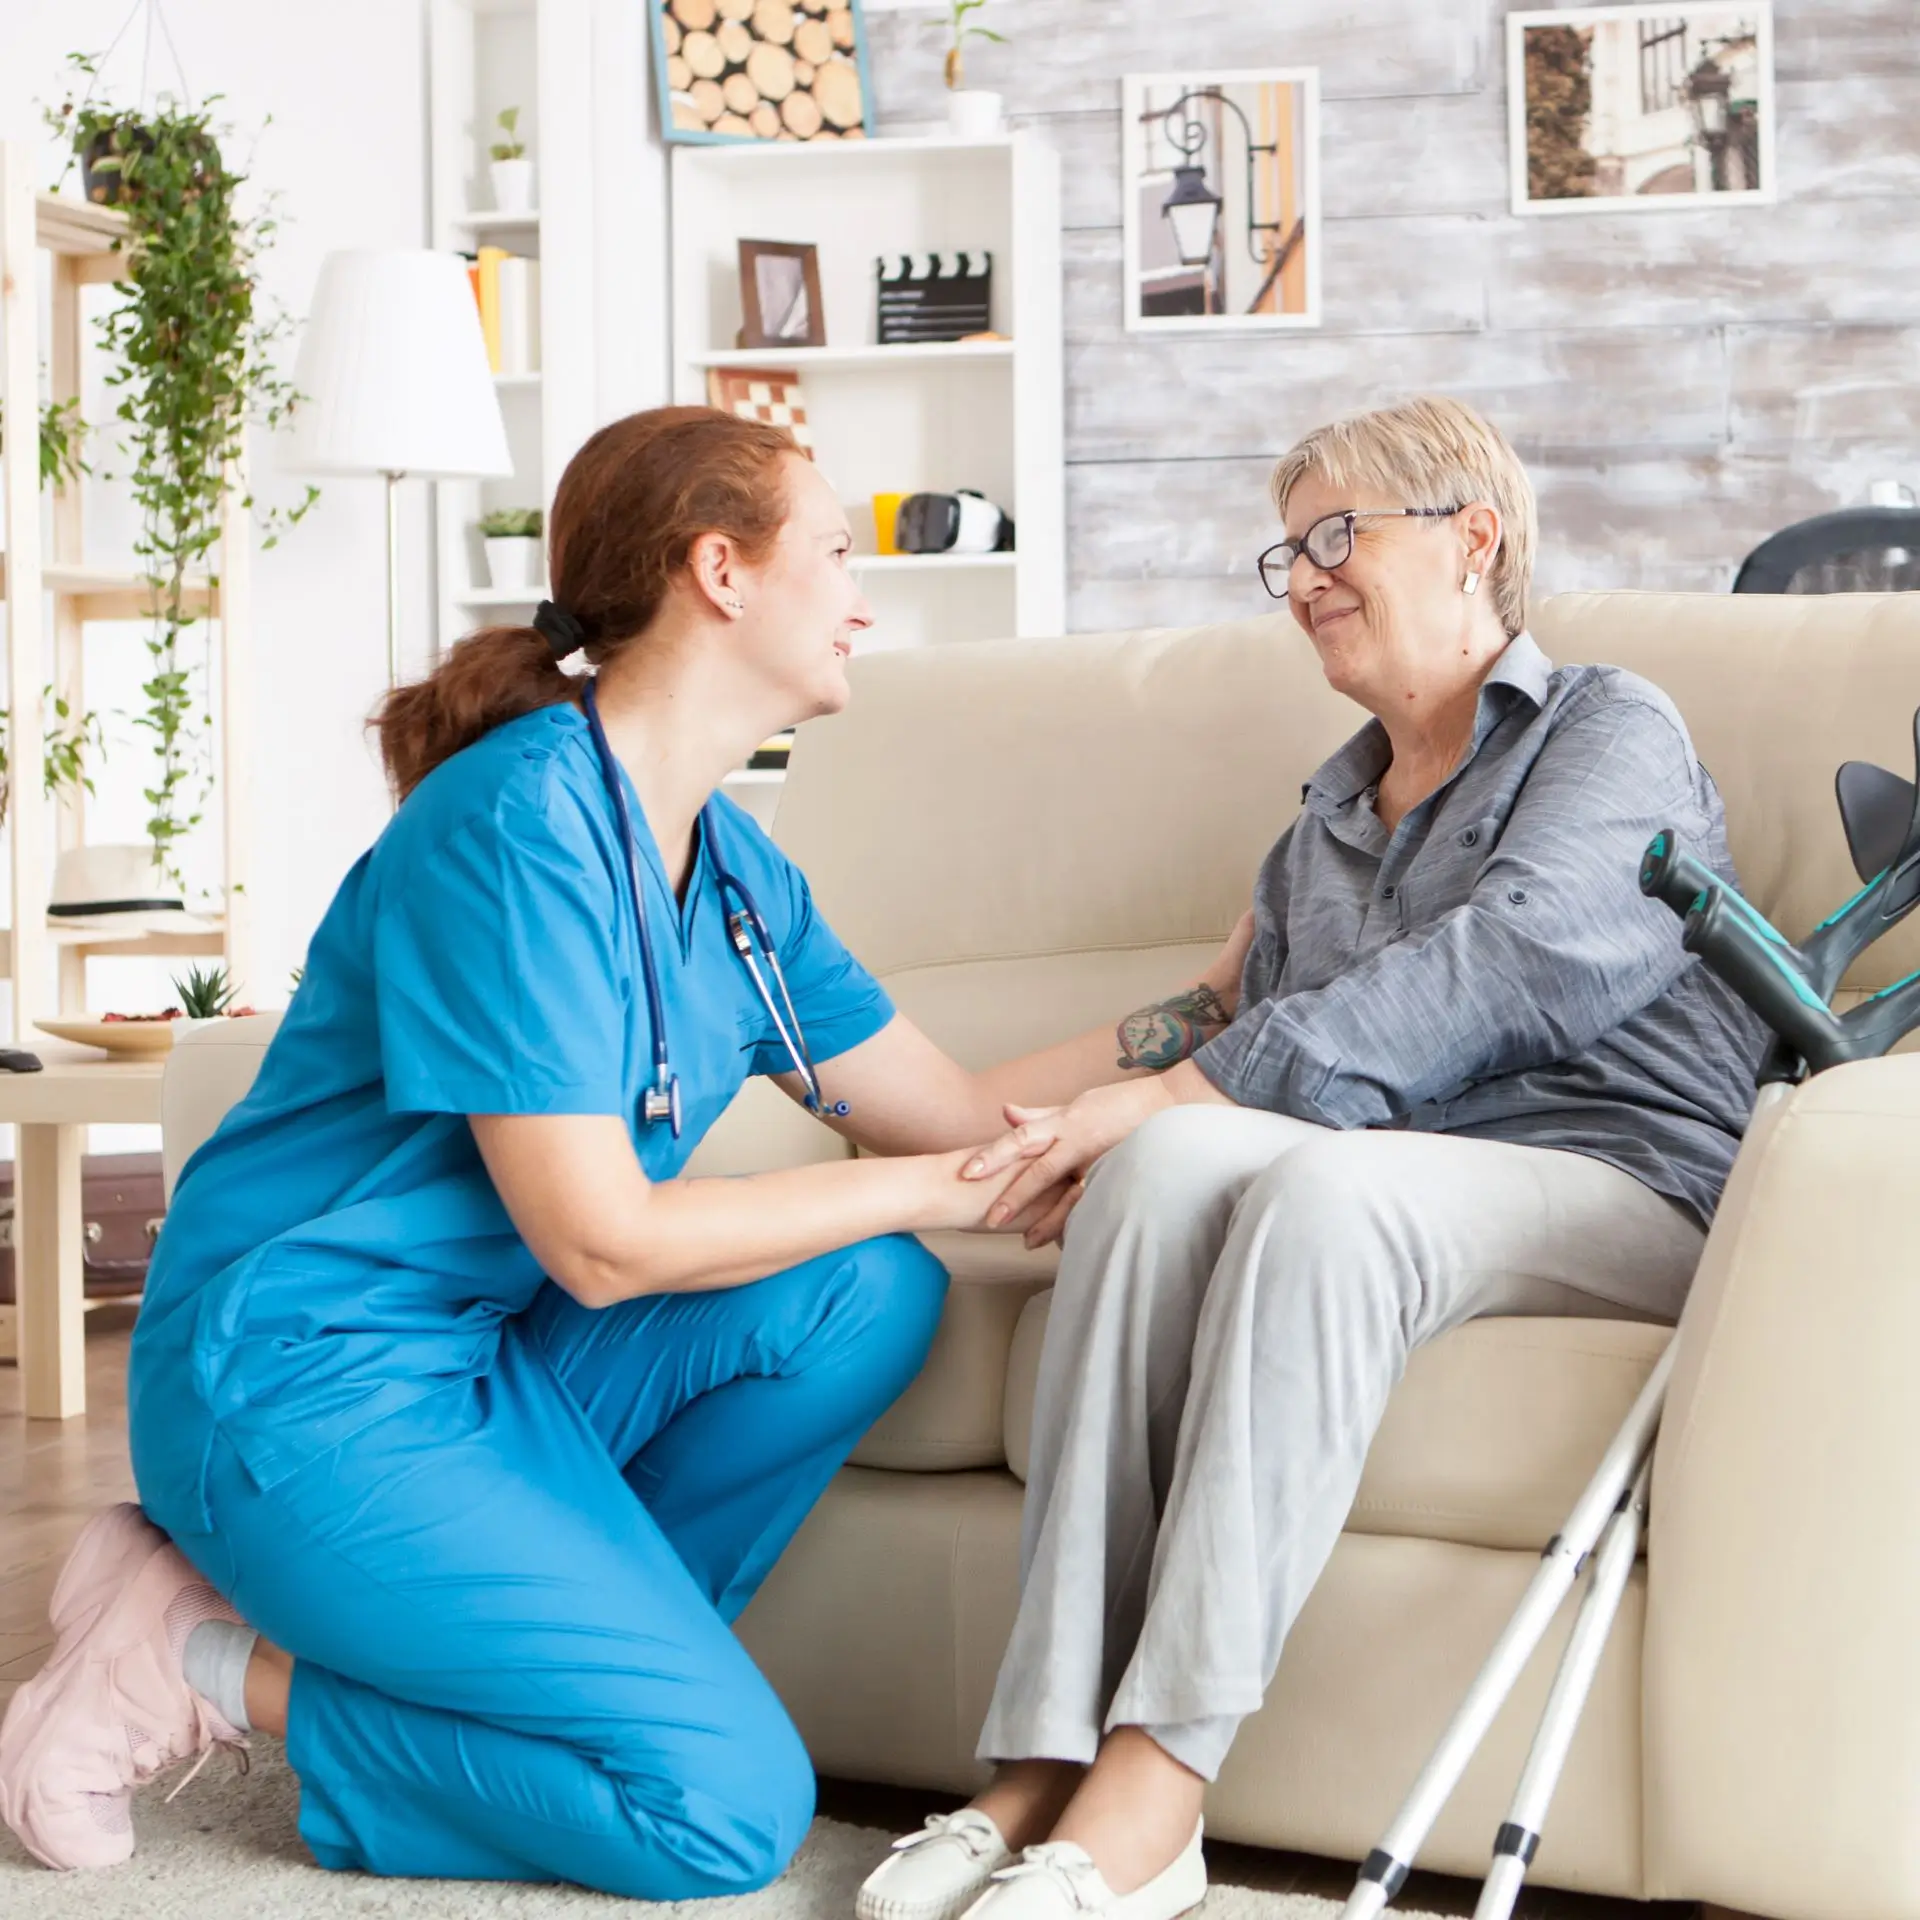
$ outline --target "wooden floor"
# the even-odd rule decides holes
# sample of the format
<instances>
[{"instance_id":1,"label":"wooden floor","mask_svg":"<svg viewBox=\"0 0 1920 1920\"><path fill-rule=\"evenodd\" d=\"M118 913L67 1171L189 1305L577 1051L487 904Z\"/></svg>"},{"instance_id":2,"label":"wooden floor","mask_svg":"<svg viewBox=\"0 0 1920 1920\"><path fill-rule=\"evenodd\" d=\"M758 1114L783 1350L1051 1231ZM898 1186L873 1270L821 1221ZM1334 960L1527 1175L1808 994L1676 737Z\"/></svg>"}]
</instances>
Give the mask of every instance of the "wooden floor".
<instances>
[{"instance_id":1,"label":"wooden floor","mask_svg":"<svg viewBox=\"0 0 1920 1920\"><path fill-rule=\"evenodd\" d=\"M113 1306L88 1315L88 1416L68 1423L26 1422L22 1417L18 1369L0 1362L0 1712L18 1684L37 1670L50 1651L46 1609L60 1563L85 1519L106 1504L135 1497L126 1446L125 1370L133 1312ZM1209 1841L1209 1872L1216 1881L1276 1892L1304 1892L1342 1901L1352 1886L1351 1864ZM913 1830L936 1802L924 1793L827 1780L820 1789L821 1812L843 1820L900 1831ZM1522 1920L1695 1920L1696 1909L1683 1905L1650 1906L1528 1887L1518 1908ZM1398 1899L1400 1908L1461 1916L1472 1914L1478 1890L1474 1882L1416 1873Z\"/></svg>"}]
</instances>

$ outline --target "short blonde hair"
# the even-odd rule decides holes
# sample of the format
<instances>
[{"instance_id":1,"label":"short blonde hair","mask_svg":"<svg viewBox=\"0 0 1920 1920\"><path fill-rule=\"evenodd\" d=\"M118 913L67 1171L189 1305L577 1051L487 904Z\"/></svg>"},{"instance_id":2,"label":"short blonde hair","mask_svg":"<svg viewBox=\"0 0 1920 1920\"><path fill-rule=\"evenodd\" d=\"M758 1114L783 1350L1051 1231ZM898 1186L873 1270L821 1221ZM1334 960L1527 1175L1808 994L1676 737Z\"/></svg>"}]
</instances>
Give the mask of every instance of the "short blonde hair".
<instances>
[{"instance_id":1,"label":"short blonde hair","mask_svg":"<svg viewBox=\"0 0 1920 1920\"><path fill-rule=\"evenodd\" d=\"M1488 500L1499 510L1503 524L1502 540L1487 582L1495 607L1510 637L1524 629L1537 531L1537 513L1532 487L1522 464L1498 429L1470 406L1449 397L1424 396L1317 427L1280 458L1271 478L1271 494L1283 518L1292 490L1310 473L1335 486L1368 486L1408 506L1447 507Z\"/></svg>"}]
</instances>

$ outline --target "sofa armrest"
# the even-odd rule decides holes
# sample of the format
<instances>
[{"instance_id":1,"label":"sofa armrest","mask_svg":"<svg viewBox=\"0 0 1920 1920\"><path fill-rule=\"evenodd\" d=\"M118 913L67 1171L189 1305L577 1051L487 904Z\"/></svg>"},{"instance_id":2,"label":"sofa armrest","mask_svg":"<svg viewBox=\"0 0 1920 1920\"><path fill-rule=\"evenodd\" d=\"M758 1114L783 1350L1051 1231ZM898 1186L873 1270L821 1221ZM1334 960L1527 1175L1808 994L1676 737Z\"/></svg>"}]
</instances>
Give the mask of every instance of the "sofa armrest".
<instances>
[{"instance_id":1,"label":"sofa armrest","mask_svg":"<svg viewBox=\"0 0 1920 1920\"><path fill-rule=\"evenodd\" d=\"M1653 1486L1644 1681L1648 1897L1681 1897L1804 1920L1913 1913L1920 1905L1920 1586L1920 1221L1920 1060L1894 1057L1821 1074L1761 1117L1743 1148L1684 1316Z\"/></svg>"}]
</instances>

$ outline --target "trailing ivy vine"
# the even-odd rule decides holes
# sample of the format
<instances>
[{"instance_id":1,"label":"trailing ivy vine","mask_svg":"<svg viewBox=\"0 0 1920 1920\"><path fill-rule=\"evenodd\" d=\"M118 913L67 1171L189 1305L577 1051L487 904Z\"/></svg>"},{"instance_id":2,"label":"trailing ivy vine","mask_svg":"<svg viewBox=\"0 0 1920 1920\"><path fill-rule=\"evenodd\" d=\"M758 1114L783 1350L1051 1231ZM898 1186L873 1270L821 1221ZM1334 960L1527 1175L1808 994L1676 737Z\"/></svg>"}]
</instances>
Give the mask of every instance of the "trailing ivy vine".
<instances>
[{"instance_id":1,"label":"trailing ivy vine","mask_svg":"<svg viewBox=\"0 0 1920 1920\"><path fill-rule=\"evenodd\" d=\"M195 670L182 644L193 625L187 577L205 568L220 537L225 469L238 456L249 419L279 425L297 397L275 369L270 350L286 329L283 316L265 314L256 298L255 261L276 230L270 209L248 217L235 204L245 178L224 164L211 96L196 108L163 94L151 110L129 111L92 100L97 58L74 54L69 66L89 83L88 96L48 111L48 123L85 164L91 196L118 205L129 216L128 267L121 299L99 319L131 469L128 477L142 521L134 550L156 595L143 709L136 723L152 734L156 762L146 827L159 863L178 880L177 844L198 824L211 781L209 732L196 726ZM277 517L281 526L298 521L318 496L311 487L300 504Z\"/></svg>"}]
</instances>

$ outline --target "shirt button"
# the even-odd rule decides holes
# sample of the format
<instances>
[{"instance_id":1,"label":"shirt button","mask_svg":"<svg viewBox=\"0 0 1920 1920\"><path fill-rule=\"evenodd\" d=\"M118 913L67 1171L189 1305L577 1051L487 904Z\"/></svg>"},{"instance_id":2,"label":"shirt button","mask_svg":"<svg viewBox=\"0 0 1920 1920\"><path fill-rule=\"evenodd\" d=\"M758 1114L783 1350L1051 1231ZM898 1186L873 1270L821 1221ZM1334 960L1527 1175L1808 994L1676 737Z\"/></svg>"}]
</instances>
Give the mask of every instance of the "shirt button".
<instances>
[{"instance_id":1,"label":"shirt button","mask_svg":"<svg viewBox=\"0 0 1920 1920\"><path fill-rule=\"evenodd\" d=\"M1397 889L1395 885L1389 884L1382 888L1382 899L1390 901L1395 898Z\"/></svg>"},{"instance_id":2,"label":"shirt button","mask_svg":"<svg viewBox=\"0 0 1920 1920\"><path fill-rule=\"evenodd\" d=\"M1459 845L1464 848L1471 848L1478 844L1479 834L1476 828L1470 827L1461 832L1459 839Z\"/></svg>"},{"instance_id":3,"label":"shirt button","mask_svg":"<svg viewBox=\"0 0 1920 1920\"><path fill-rule=\"evenodd\" d=\"M1518 906L1527 904L1529 900L1529 895L1526 890L1518 887L1510 888L1507 896L1511 904Z\"/></svg>"}]
</instances>

